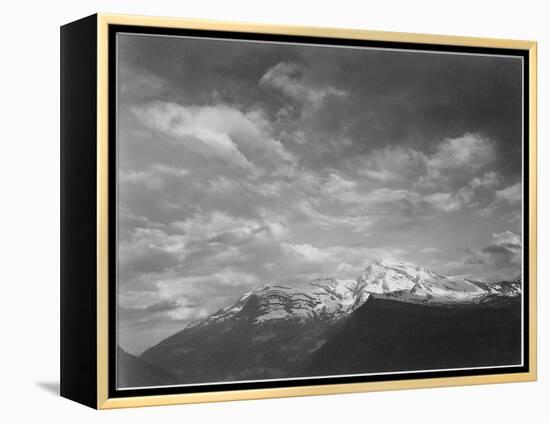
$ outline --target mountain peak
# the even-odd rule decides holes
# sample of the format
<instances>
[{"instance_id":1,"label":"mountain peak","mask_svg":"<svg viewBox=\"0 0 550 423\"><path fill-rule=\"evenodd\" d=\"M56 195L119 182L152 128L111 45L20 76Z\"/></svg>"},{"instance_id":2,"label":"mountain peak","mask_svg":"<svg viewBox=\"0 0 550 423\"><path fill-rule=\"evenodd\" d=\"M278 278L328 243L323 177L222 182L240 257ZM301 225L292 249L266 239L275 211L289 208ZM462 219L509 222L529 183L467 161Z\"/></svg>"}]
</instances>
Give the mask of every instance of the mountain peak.
<instances>
[{"instance_id":1,"label":"mountain peak","mask_svg":"<svg viewBox=\"0 0 550 423\"><path fill-rule=\"evenodd\" d=\"M206 319L193 324L191 327L208 323L220 322L234 318L241 318L252 319L255 323L260 324L270 320L291 319L307 320L312 318L323 320L335 320L351 312L361 305L369 297L356 289L356 281L332 278L318 278L307 283L292 285L282 285L272 284L251 290L243 295L234 303L217 311ZM248 306L251 302L255 303L253 307Z\"/></svg>"},{"instance_id":2,"label":"mountain peak","mask_svg":"<svg viewBox=\"0 0 550 423\"><path fill-rule=\"evenodd\" d=\"M436 274L432 271L413 263L405 261L392 258L385 258L374 262L368 267L379 268L387 268L399 270L412 274L422 273L429 274Z\"/></svg>"},{"instance_id":3,"label":"mountain peak","mask_svg":"<svg viewBox=\"0 0 550 423\"><path fill-rule=\"evenodd\" d=\"M357 283L361 285L363 290L372 294L380 294L397 300L413 302L447 303L452 302L473 302L478 301L488 294L493 293L498 293L498 289L490 286L486 283L468 280L462 278L440 274L414 264L393 259L386 259L372 263L357 279Z\"/></svg>"},{"instance_id":4,"label":"mountain peak","mask_svg":"<svg viewBox=\"0 0 550 423\"><path fill-rule=\"evenodd\" d=\"M189 328L206 324L223 322L229 319L244 319L260 324L270 321L293 319L304 321L310 319L316 319L324 321L334 321L351 313L363 304L372 294L380 295L400 301L430 303L476 302L491 294L512 296L517 294L520 288L518 284L503 285L499 284L490 284L439 274L415 264L390 258L371 263L355 280L328 278L318 278L306 283L291 285L272 284L251 290L240 297L236 302L221 309L204 320L189 323Z\"/></svg>"},{"instance_id":5,"label":"mountain peak","mask_svg":"<svg viewBox=\"0 0 550 423\"><path fill-rule=\"evenodd\" d=\"M375 264L386 267L417 267L416 265L405 261L392 258L384 258L382 259L374 262L374 265Z\"/></svg>"}]
</instances>

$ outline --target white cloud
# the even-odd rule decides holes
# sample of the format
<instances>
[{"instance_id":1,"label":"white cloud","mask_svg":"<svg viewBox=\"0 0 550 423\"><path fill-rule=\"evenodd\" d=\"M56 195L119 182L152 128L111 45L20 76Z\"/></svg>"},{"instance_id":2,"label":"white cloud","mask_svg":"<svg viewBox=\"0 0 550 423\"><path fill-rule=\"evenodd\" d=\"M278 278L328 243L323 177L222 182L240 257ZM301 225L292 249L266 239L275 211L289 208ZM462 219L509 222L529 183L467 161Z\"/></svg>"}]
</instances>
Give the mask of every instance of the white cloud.
<instances>
[{"instance_id":1,"label":"white cloud","mask_svg":"<svg viewBox=\"0 0 550 423\"><path fill-rule=\"evenodd\" d=\"M151 319L153 314L172 320L187 320L203 318L210 314L212 310L209 305L215 308L220 305L220 298L213 298L206 301L205 295L209 288L215 287L216 292L221 292L223 287L230 289L236 289L240 292L259 283L258 279L255 275L226 268L206 275L184 276L171 276L157 281L152 284L152 290L140 291L131 290L122 292L118 296L119 306L125 309L142 311L143 318ZM203 300L197 302L197 298Z\"/></svg>"},{"instance_id":2,"label":"white cloud","mask_svg":"<svg viewBox=\"0 0 550 423\"><path fill-rule=\"evenodd\" d=\"M282 245L285 252L290 255L294 256L309 262L323 262L331 257L329 253L311 245L306 243L302 244L297 244L283 243Z\"/></svg>"},{"instance_id":3,"label":"white cloud","mask_svg":"<svg viewBox=\"0 0 550 423\"><path fill-rule=\"evenodd\" d=\"M500 233L493 233L492 238L493 244L504 247L512 251L520 250L522 248L521 237L518 235L508 230Z\"/></svg>"},{"instance_id":4,"label":"white cloud","mask_svg":"<svg viewBox=\"0 0 550 423\"><path fill-rule=\"evenodd\" d=\"M182 250L185 246L186 240L183 236L176 234L167 234L163 229L149 228L135 228L132 234L131 243L133 246L146 245L150 248L155 248L169 252L177 252Z\"/></svg>"},{"instance_id":5,"label":"white cloud","mask_svg":"<svg viewBox=\"0 0 550 423\"><path fill-rule=\"evenodd\" d=\"M288 256L311 264L310 270L313 271L306 276L312 279L319 277L336 277L345 279L350 278L354 279L371 264L373 260L390 259L400 259L405 253L404 249L389 246L384 248L380 247L369 247L361 245L347 246L343 245L339 245L324 247L319 247L306 243L284 243L283 245L285 252Z\"/></svg>"},{"instance_id":6,"label":"white cloud","mask_svg":"<svg viewBox=\"0 0 550 423\"><path fill-rule=\"evenodd\" d=\"M275 239L282 239L288 234L288 230L287 229L280 221L271 220L266 220L265 223L269 229L270 233L272 234Z\"/></svg>"},{"instance_id":7,"label":"white cloud","mask_svg":"<svg viewBox=\"0 0 550 423\"><path fill-rule=\"evenodd\" d=\"M235 217L221 211L216 211L206 214L198 214L183 221L177 221L173 223L173 227L179 230L189 239L195 241L204 241L225 234L229 234L233 235L238 239L248 238L252 233L260 228L260 224L253 220Z\"/></svg>"},{"instance_id":8,"label":"white cloud","mask_svg":"<svg viewBox=\"0 0 550 423\"><path fill-rule=\"evenodd\" d=\"M492 243L481 250L481 257L483 257L485 261L490 263L495 267L503 271L509 273L502 276L507 279L520 277L519 276L521 260L522 244L520 235L508 230L506 231L492 234Z\"/></svg>"},{"instance_id":9,"label":"white cloud","mask_svg":"<svg viewBox=\"0 0 550 423\"><path fill-rule=\"evenodd\" d=\"M375 150L362 162L359 173L374 181L389 183L403 183L408 185L415 184L422 189L439 189L466 185L470 182L475 185L488 187L495 185L498 180L498 174L484 169L493 162L496 156L494 142L476 133L466 133L462 136L457 138L447 138L436 145L434 151L430 154L410 148L401 146L393 146ZM485 172L481 175L477 175L481 171Z\"/></svg>"},{"instance_id":10,"label":"white cloud","mask_svg":"<svg viewBox=\"0 0 550 423\"><path fill-rule=\"evenodd\" d=\"M492 188L498 185L500 181L500 176L497 172L491 171L486 173L481 177L475 177L470 183L471 188Z\"/></svg>"},{"instance_id":11,"label":"white cloud","mask_svg":"<svg viewBox=\"0 0 550 423\"><path fill-rule=\"evenodd\" d=\"M475 189L470 182L470 184L460 188L454 192L442 192L426 195L422 198L433 206L436 210L447 212L452 212L460 210L464 207L470 205L476 194L476 190L484 185L478 185L478 180L474 182Z\"/></svg>"},{"instance_id":12,"label":"white cloud","mask_svg":"<svg viewBox=\"0 0 550 423\"><path fill-rule=\"evenodd\" d=\"M188 169L182 167L180 168L173 167L161 164L157 164L152 166L152 170L160 174L168 175L176 177L181 178L188 176L190 172Z\"/></svg>"},{"instance_id":13,"label":"white cloud","mask_svg":"<svg viewBox=\"0 0 550 423\"><path fill-rule=\"evenodd\" d=\"M154 131L158 131L191 152L200 155L217 159L241 168L258 172L257 164L262 164L262 168L266 167L275 166L281 162L294 163L294 158L281 142L273 138L270 133L270 124L261 111L253 110L246 113L228 105L222 104L211 106L186 106L175 103L159 101L155 101L144 106L134 107L133 111L143 124Z\"/></svg>"},{"instance_id":14,"label":"white cloud","mask_svg":"<svg viewBox=\"0 0 550 423\"><path fill-rule=\"evenodd\" d=\"M120 240L118 252L119 268L120 273L124 275L126 271L131 272L135 271L148 273L155 272L161 272L173 267L178 263L180 255L184 252L186 242L185 238L179 235L169 235L161 229L155 228L145 228L137 227L131 232L131 236L129 240Z\"/></svg>"},{"instance_id":15,"label":"white cloud","mask_svg":"<svg viewBox=\"0 0 550 423\"><path fill-rule=\"evenodd\" d=\"M308 105L314 108L318 108L322 105L326 98L330 96L339 97L346 97L346 92L338 89L330 85L319 86L309 79L307 74L308 70L304 66L291 62L281 62L268 69L259 82L260 86L270 87L280 92L285 96L304 105ZM298 137L297 142L301 141L304 137Z\"/></svg>"},{"instance_id":16,"label":"white cloud","mask_svg":"<svg viewBox=\"0 0 550 423\"><path fill-rule=\"evenodd\" d=\"M142 69L138 69L119 63L118 69L119 77L119 81L122 81L119 86L119 92L123 98L126 96L138 96L141 98L149 98L158 97L166 88L166 84L164 80L153 74Z\"/></svg>"},{"instance_id":17,"label":"white cloud","mask_svg":"<svg viewBox=\"0 0 550 423\"><path fill-rule=\"evenodd\" d=\"M154 283L156 290L154 294L155 301L174 301L189 308L195 307L191 299L195 297L205 297L206 291L212 287L230 287L239 287L244 290L247 287L255 285L259 283L257 276L253 274L229 268L222 268L215 272L202 275L180 276L175 276L159 280ZM215 297L212 301L216 302Z\"/></svg>"},{"instance_id":18,"label":"white cloud","mask_svg":"<svg viewBox=\"0 0 550 423\"><path fill-rule=\"evenodd\" d=\"M335 173L330 173L324 185L322 190L324 194L331 195L338 194L344 191L349 191L354 189L357 187L357 183L354 181L348 180L339 175Z\"/></svg>"},{"instance_id":19,"label":"white cloud","mask_svg":"<svg viewBox=\"0 0 550 423\"><path fill-rule=\"evenodd\" d=\"M124 308L139 309L145 309L149 306L159 301L159 297L157 291L141 291L129 290L127 291L119 292L117 298L119 306Z\"/></svg>"},{"instance_id":20,"label":"white cloud","mask_svg":"<svg viewBox=\"0 0 550 423\"><path fill-rule=\"evenodd\" d=\"M367 211L372 212L379 206L389 203L393 203L405 200L413 202L418 200L418 194L414 192L403 189L384 188L368 189L361 183L354 180L347 179L338 174L331 172L322 182L320 189L322 196L328 201L338 200L343 206L352 205L361 210L363 214Z\"/></svg>"},{"instance_id":21,"label":"white cloud","mask_svg":"<svg viewBox=\"0 0 550 423\"><path fill-rule=\"evenodd\" d=\"M522 198L522 186L521 182L516 184L512 185L505 188L496 192L496 196L498 200L502 200L510 203L521 202Z\"/></svg>"},{"instance_id":22,"label":"white cloud","mask_svg":"<svg viewBox=\"0 0 550 423\"><path fill-rule=\"evenodd\" d=\"M202 125L201 107L192 107L188 108L174 103L156 101L147 106L134 108L134 112L145 125L156 131L160 131L164 134L183 143L186 148L202 155L214 157L231 163L238 167L249 168L253 166L241 152L227 133L217 130L210 125Z\"/></svg>"},{"instance_id":23,"label":"white cloud","mask_svg":"<svg viewBox=\"0 0 550 423\"><path fill-rule=\"evenodd\" d=\"M360 245L355 246L335 246L324 249L329 253L333 263L337 263L336 272L330 276L335 276L341 278L355 278L371 264L374 260L390 259L394 259L398 260L403 258L406 253L404 249L392 246L382 247L371 247Z\"/></svg>"},{"instance_id":24,"label":"white cloud","mask_svg":"<svg viewBox=\"0 0 550 423\"><path fill-rule=\"evenodd\" d=\"M362 162L359 170L360 174L372 180L385 183L394 182L405 182L418 179L425 171L426 167L427 158L425 154L410 148L399 146L391 146L375 150Z\"/></svg>"},{"instance_id":25,"label":"white cloud","mask_svg":"<svg viewBox=\"0 0 550 423\"><path fill-rule=\"evenodd\" d=\"M279 179L269 178L269 180L265 182L259 182L245 183L242 185L246 188L247 192L251 192L258 195L262 197L267 197L278 198L283 190L288 187L288 183Z\"/></svg>"},{"instance_id":26,"label":"white cloud","mask_svg":"<svg viewBox=\"0 0 550 423\"><path fill-rule=\"evenodd\" d=\"M363 197L367 204L376 204L397 202L403 200L416 201L418 194L402 189L380 188L374 190L367 194Z\"/></svg>"},{"instance_id":27,"label":"white cloud","mask_svg":"<svg viewBox=\"0 0 550 423\"><path fill-rule=\"evenodd\" d=\"M308 222L325 229L332 229L340 227L347 228L355 232L361 233L366 231L374 224L374 219L372 216L360 215L336 215L327 213L323 213L318 210L307 200L302 200L296 206L296 210L304 216L311 220Z\"/></svg>"},{"instance_id":28,"label":"white cloud","mask_svg":"<svg viewBox=\"0 0 550 423\"><path fill-rule=\"evenodd\" d=\"M478 134L472 133L466 133L462 137L456 138L447 138L437 145L435 152L427 158L427 167L426 174L420 179L419 183L424 186L440 186L443 184L451 184L457 179L471 176L495 160L495 150L494 143L490 140Z\"/></svg>"},{"instance_id":29,"label":"white cloud","mask_svg":"<svg viewBox=\"0 0 550 423\"><path fill-rule=\"evenodd\" d=\"M284 134L289 136L287 137L294 142L301 145L308 143L308 137L307 137L305 132L301 130L296 130L289 134Z\"/></svg>"},{"instance_id":30,"label":"white cloud","mask_svg":"<svg viewBox=\"0 0 550 423\"><path fill-rule=\"evenodd\" d=\"M348 273L352 272L353 273L357 273L357 266L355 266L351 264L346 262L339 263L336 269L336 274L344 273Z\"/></svg>"},{"instance_id":31,"label":"white cloud","mask_svg":"<svg viewBox=\"0 0 550 423\"><path fill-rule=\"evenodd\" d=\"M124 169L120 169L118 173L118 179L121 184L139 185L149 190L158 191L164 188L165 184L165 179L167 176L171 177L182 178L188 176L190 172L188 169L171 167L166 165L159 164L155 164L143 170Z\"/></svg>"},{"instance_id":32,"label":"white cloud","mask_svg":"<svg viewBox=\"0 0 550 423\"><path fill-rule=\"evenodd\" d=\"M522 183L520 182L509 186L501 190L497 190L495 193L495 199L490 204L479 211L479 215L482 217L493 217L496 211L502 208L513 208L517 207L518 203L521 203L523 194L522 189ZM507 213L511 222L521 223L521 213L517 209Z\"/></svg>"},{"instance_id":33,"label":"white cloud","mask_svg":"<svg viewBox=\"0 0 550 423\"><path fill-rule=\"evenodd\" d=\"M208 189L218 194L228 194L238 189L241 185L239 182L228 178L222 175L211 178L208 182Z\"/></svg>"},{"instance_id":34,"label":"white cloud","mask_svg":"<svg viewBox=\"0 0 550 423\"><path fill-rule=\"evenodd\" d=\"M163 180L154 174L150 171L136 170L119 170L118 175L118 179L121 184L129 184L140 185L150 190L160 190L163 186Z\"/></svg>"},{"instance_id":35,"label":"white cloud","mask_svg":"<svg viewBox=\"0 0 550 423\"><path fill-rule=\"evenodd\" d=\"M212 241L227 243L240 243L266 237L266 236L275 240L283 238L286 234L287 230L281 219L277 219L261 211L261 220L256 220L233 216L220 210L205 214L198 214L183 221L176 221L171 225L181 233L180 237L189 242L195 243L195 248L198 247L197 243L202 243Z\"/></svg>"},{"instance_id":36,"label":"white cloud","mask_svg":"<svg viewBox=\"0 0 550 423\"><path fill-rule=\"evenodd\" d=\"M454 192L421 193L412 189L377 188L369 191L359 190L357 184L351 180L349 184L343 179L331 181L323 187L321 191L328 199L337 200L345 205L351 205L362 211L370 214L372 220L376 216L391 213L398 213L406 209L416 208L424 213L424 209L417 206L427 205L440 212L452 212L457 211L469 204L475 194L475 190L469 186L462 187Z\"/></svg>"},{"instance_id":37,"label":"white cloud","mask_svg":"<svg viewBox=\"0 0 550 423\"><path fill-rule=\"evenodd\" d=\"M466 133L462 137L445 139L437 145L431 154L400 146L388 147L371 152L367 159L362 161L359 173L375 183L388 185L360 195L342 190L339 195L341 199L369 204L377 204L381 205L404 201L415 207L422 203L430 205L434 210L447 213L459 211L465 207L475 205L475 199L482 190L492 190L501 181L498 172L486 169L494 160L496 155L494 143L478 134ZM419 211L425 212L421 207Z\"/></svg>"},{"instance_id":38,"label":"white cloud","mask_svg":"<svg viewBox=\"0 0 550 423\"><path fill-rule=\"evenodd\" d=\"M449 212L455 211L461 208L462 203L450 193L437 192L439 193L430 194L423 198L436 209L440 211Z\"/></svg>"},{"instance_id":39,"label":"white cloud","mask_svg":"<svg viewBox=\"0 0 550 423\"><path fill-rule=\"evenodd\" d=\"M210 314L208 310L204 308L190 307L185 304L177 303L177 308L176 306L173 310L169 310L164 313L166 317L173 320L180 321L185 321L206 318Z\"/></svg>"},{"instance_id":40,"label":"white cloud","mask_svg":"<svg viewBox=\"0 0 550 423\"><path fill-rule=\"evenodd\" d=\"M486 280L506 280L519 279L521 276L521 263L522 245L521 236L514 232L508 230L501 232L492 232L490 243L479 249L469 249L465 251L462 261L457 261L453 263L446 263L451 271L456 273L457 269L463 272L466 272L465 276Z\"/></svg>"}]
</instances>

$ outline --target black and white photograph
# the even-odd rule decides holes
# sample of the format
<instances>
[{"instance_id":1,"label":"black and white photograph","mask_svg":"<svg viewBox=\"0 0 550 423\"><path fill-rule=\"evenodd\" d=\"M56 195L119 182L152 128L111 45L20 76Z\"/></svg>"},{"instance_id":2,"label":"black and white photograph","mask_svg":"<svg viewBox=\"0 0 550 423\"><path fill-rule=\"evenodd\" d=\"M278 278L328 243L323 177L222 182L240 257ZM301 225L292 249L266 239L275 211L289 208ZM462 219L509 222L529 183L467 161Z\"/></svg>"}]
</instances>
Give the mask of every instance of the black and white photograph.
<instances>
[{"instance_id":1,"label":"black and white photograph","mask_svg":"<svg viewBox=\"0 0 550 423\"><path fill-rule=\"evenodd\" d=\"M181 386L216 385L263 381L322 380L370 375L397 375L522 367L525 363L524 302L524 145L524 58L512 55L393 47L129 33L119 32L116 39L116 386L119 390Z\"/></svg>"}]
</instances>

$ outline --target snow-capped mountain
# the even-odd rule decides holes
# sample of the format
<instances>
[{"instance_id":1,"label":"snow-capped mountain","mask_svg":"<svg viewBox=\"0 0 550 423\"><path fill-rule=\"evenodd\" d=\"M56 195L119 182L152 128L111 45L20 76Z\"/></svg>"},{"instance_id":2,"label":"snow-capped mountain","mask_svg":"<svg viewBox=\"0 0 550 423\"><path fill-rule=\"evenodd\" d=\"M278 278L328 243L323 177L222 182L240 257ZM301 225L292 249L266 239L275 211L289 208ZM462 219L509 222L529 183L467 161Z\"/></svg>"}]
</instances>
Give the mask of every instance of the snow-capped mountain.
<instances>
[{"instance_id":1,"label":"snow-capped mountain","mask_svg":"<svg viewBox=\"0 0 550 423\"><path fill-rule=\"evenodd\" d=\"M516 282L485 283L440 274L413 264L394 260L384 260L373 263L354 280L320 279L292 286L270 285L245 293L237 301L202 320L193 322L140 355L140 360L167 371L180 383L196 383L277 378L307 374L320 375L367 371L419 369L441 356L440 350L456 351L449 363L458 367L466 363L484 365L515 361L520 345L515 328L521 324L520 284ZM432 344L433 356L427 356L423 339L437 339ZM511 346L501 350L486 347L494 344ZM474 340L465 344L464 339Z\"/></svg>"},{"instance_id":2,"label":"snow-capped mountain","mask_svg":"<svg viewBox=\"0 0 550 423\"><path fill-rule=\"evenodd\" d=\"M238 315L243 315L243 309L253 301L254 305L253 311L249 310L246 316L253 319L254 323L260 324L270 320L287 319L309 319L314 318L325 321L335 320L351 312L364 303L368 296L367 292L357 288L357 281L351 280L337 280L333 278L327 279L317 279L305 284L293 286L272 285L263 287L246 293L233 304L218 311L204 320L191 323L188 327L213 323L218 323L233 318Z\"/></svg>"},{"instance_id":3,"label":"snow-capped mountain","mask_svg":"<svg viewBox=\"0 0 550 423\"><path fill-rule=\"evenodd\" d=\"M357 278L357 282L363 291L373 294L381 294L387 297L402 301L430 303L469 302L478 302L490 295L499 295L514 296L520 293L520 282L501 282L493 283L474 281L455 276L443 275L410 263L392 260L384 260L372 264Z\"/></svg>"},{"instance_id":4,"label":"snow-capped mountain","mask_svg":"<svg viewBox=\"0 0 550 423\"><path fill-rule=\"evenodd\" d=\"M400 301L430 303L469 302L478 302L490 295L516 296L520 291L519 283L510 282L490 283L467 280L459 277L443 275L407 262L386 259L374 262L354 280L340 280L332 278L312 280L308 283L291 286L269 285L246 293L233 304L221 309L206 319L190 323L188 327L220 322L240 316L245 316L257 324L272 320L287 319L309 319L314 318L326 321L336 320L352 312L364 303L371 294L377 294ZM243 309L254 301L254 307L249 307L248 313L243 313Z\"/></svg>"}]
</instances>

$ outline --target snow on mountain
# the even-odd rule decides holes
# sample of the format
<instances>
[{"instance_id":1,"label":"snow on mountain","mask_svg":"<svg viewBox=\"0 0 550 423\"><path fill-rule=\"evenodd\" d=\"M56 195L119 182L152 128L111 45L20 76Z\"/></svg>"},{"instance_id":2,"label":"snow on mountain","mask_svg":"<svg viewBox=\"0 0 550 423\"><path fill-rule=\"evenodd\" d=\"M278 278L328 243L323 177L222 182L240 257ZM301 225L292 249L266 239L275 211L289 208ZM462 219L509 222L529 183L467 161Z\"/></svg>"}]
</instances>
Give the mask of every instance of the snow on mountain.
<instances>
[{"instance_id":1,"label":"snow on mountain","mask_svg":"<svg viewBox=\"0 0 550 423\"><path fill-rule=\"evenodd\" d=\"M489 293L493 294L510 297L515 297L521 293L521 285L520 281L502 281L500 282L493 282L486 285L491 292Z\"/></svg>"},{"instance_id":2,"label":"snow on mountain","mask_svg":"<svg viewBox=\"0 0 550 423\"><path fill-rule=\"evenodd\" d=\"M221 309L204 320L191 322L188 327L220 322L246 314L256 324L282 319L308 319L315 318L327 321L336 320L351 313L365 302L371 294L408 302L437 303L478 302L490 295L517 296L521 290L518 282L510 282L488 283L468 280L459 277L443 275L407 262L386 259L372 263L356 280L319 279L293 286L269 285L246 293L233 304Z\"/></svg>"},{"instance_id":3,"label":"snow on mountain","mask_svg":"<svg viewBox=\"0 0 550 423\"><path fill-rule=\"evenodd\" d=\"M367 292L377 294L382 294L403 300L421 300L442 302L449 301L470 301L487 294L487 291L478 285L461 278L442 275L410 263L390 260L384 260L371 264L358 278L358 282L362 284Z\"/></svg>"},{"instance_id":4,"label":"snow on mountain","mask_svg":"<svg viewBox=\"0 0 550 423\"><path fill-rule=\"evenodd\" d=\"M250 304L251 300L255 300L254 320L257 324L276 319L287 319L294 318L303 319L316 318L324 320L333 320L351 312L361 305L369 297L362 292L357 292L355 280L338 280L331 278L313 280L306 284L293 286L271 285L256 289L245 294L235 303L218 311L203 321L192 322L189 327L207 323L220 322L234 317L243 311L244 307Z\"/></svg>"},{"instance_id":5,"label":"snow on mountain","mask_svg":"<svg viewBox=\"0 0 550 423\"><path fill-rule=\"evenodd\" d=\"M433 303L477 302L485 298L489 295L499 295L514 296L519 294L520 287L518 282L505 282L491 283L468 280L455 276L443 275L410 263L391 260L384 260L372 264L358 277L358 281L361 285L363 290L369 293L378 294L398 300L414 302Z\"/></svg>"}]
</instances>

